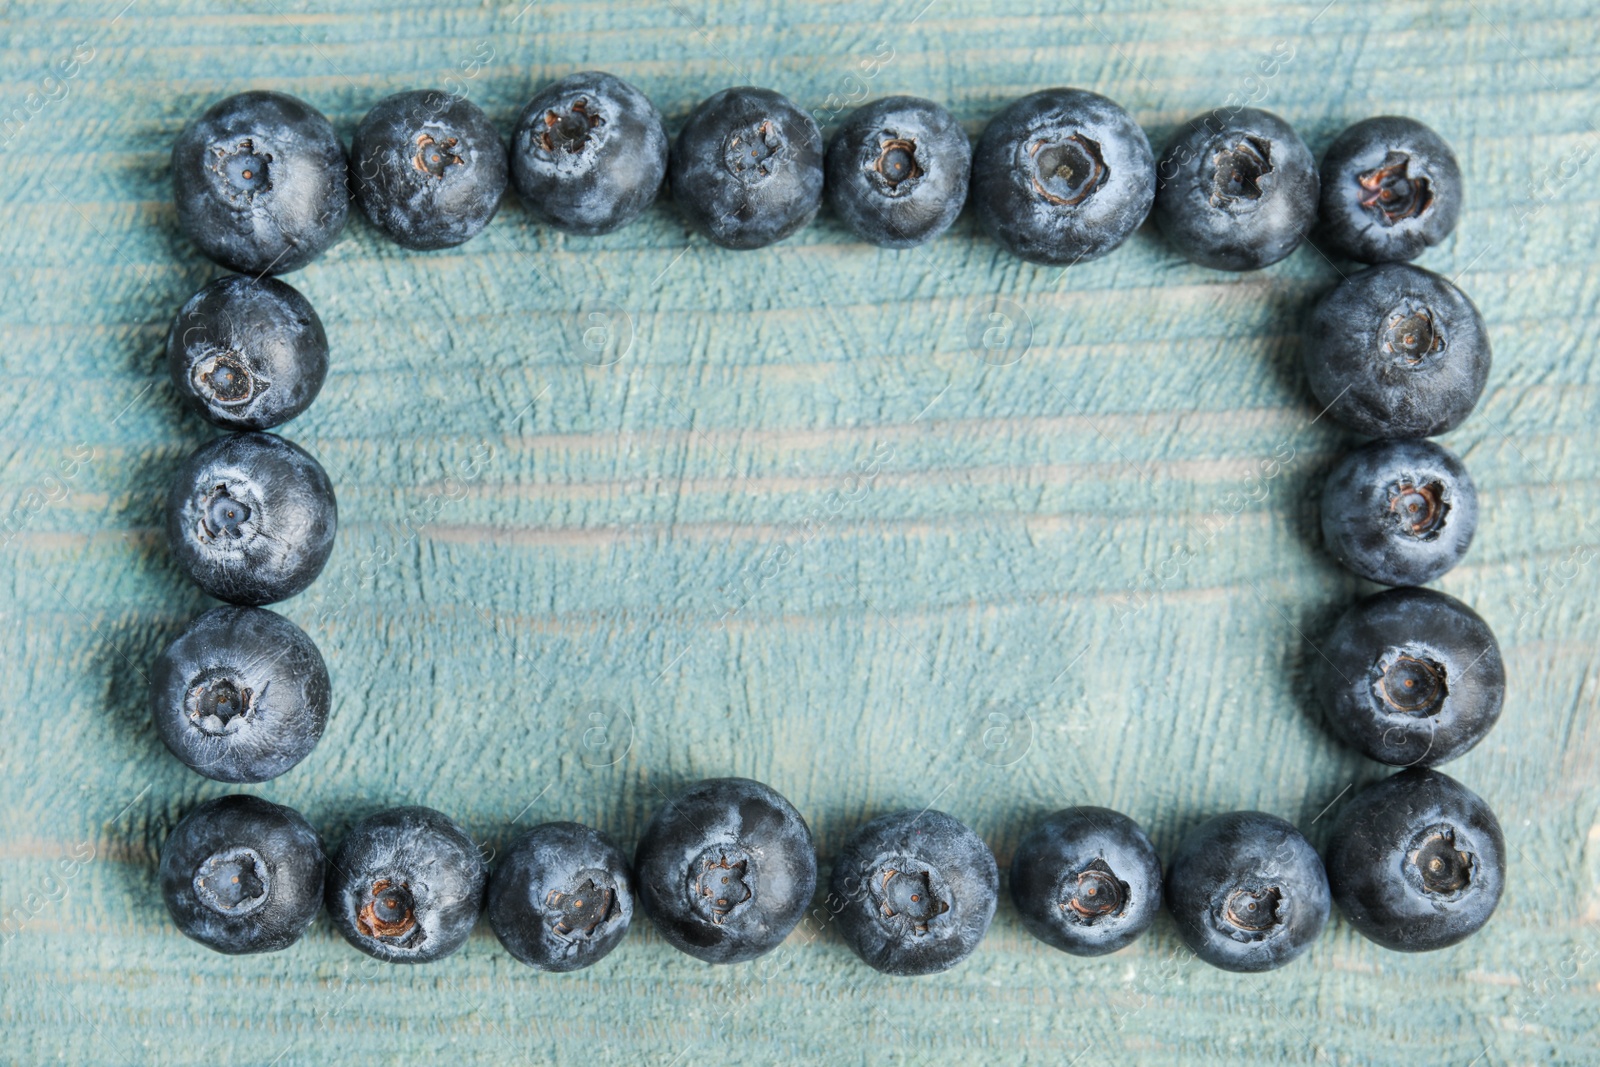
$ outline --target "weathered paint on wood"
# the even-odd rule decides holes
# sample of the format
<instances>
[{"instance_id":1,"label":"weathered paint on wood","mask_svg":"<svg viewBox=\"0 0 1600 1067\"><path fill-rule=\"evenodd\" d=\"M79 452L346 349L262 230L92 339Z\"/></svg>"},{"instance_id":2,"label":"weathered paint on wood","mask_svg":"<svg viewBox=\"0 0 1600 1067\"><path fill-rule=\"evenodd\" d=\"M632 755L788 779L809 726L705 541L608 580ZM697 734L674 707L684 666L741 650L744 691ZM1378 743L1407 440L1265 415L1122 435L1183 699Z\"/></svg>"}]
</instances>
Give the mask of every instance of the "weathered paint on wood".
<instances>
[{"instance_id":1,"label":"weathered paint on wood","mask_svg":"<svg viewBox=\"0 0 1600 1067\"><path fill-rule=\"evenodd\" d=\"M0 727L0 1060L20 1063L695 1062L1380 1063L1600 1062L1600 727L1595 712L1597 522L1597 41L1593 11L1579 0L1333 3L668 3L301 4L7 3L0 55L0 411L0 507L5 525ZM208 954L170 929L153 881L158 845L183 810L225 789L185 771L161 747L142 706L145 665L204 602L169 565L158 532L159 499L174 461L208 434L178 409L160 357L168 317L214 271L176 231L165 160L180 125L220 95L258 86L292 91L328 111L346 138L371 103L405 87L463 88L505 127L538 84L587 66L636 81L677 125L697 99L729 83L771 84L835 121L853 100L907 91L946 102L974 133L1008 99L1053 83L1087 86L1124 102L1159 144L1189 114L1234 99L1280 111L1319 152L1352 119L1396 110L1429 121L1457 147L1471 198L1457 234L1422 260L1473 294L1494 334L1496 369L1482 406L1448 442L1465 456L1487 502L1477 545L1440 586L1474 604L1501 634L1513 690L1501 727L1452 771L1499 810L1514 869L1501 911L1482 937L1422 959L1381 951L1336 920L1307 959L1276 975L1233 977L1185 960L1170 923L1108 960L1072 960L1032 942L1004 902L987 942L960 970L915 982L876 977L822 923L756 968L709 969L671 950L645 926L595 970L540 977L509 959L485 928L451 961L414 970L369 964L321 921L294 951L244 960ZM1305 668L1318 633L1363 589L1318 552L1314 502L1321 476L1347 439L1311 409L1297 363L1296 322L1338 274L1311 249L1259 275L1225 276L1185 265L1147 229L1110 257L1061 272L1008 259L965 218L935 245L899 255L871 250L826 219L777 249L734 255L690 237L669 205L604 240L560 237L509 203L484 235L458 251L407 255L358 220L328 257L293 276L327 323L335 361L323 398L287 432L319 456L337 483L344 525L323 581L283 608L321 643L336 679L336 711L324 743L299 770L251 791L300 808L335 840L356 816L401 801L442 807L493 846L519 824L576 817L632 843L664 791L694 776L738 773L772 782L810 817L827 862L853 824L888 808L934 804L972 823L1005 863L1029 820L1064 803L1105 803L1141 819L1165 852L1202 816L1245 806L1289 816L1320 842L1346 791L1381 772L1336 744L1310 714ZM1008 347L983 347L999 299Z\"/></svg>"}]
</instances>

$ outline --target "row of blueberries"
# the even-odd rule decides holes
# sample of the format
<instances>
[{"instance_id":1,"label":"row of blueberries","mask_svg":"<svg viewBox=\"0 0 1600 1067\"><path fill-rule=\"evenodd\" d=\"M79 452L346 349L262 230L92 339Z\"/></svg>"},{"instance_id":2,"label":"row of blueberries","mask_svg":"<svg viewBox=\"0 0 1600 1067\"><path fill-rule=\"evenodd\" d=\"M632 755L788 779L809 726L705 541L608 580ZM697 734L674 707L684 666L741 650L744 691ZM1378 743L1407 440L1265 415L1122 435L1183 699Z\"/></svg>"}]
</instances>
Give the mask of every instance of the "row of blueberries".
<instances>
[{"instance_id":1,"label":"row of blueberries","mask_svg":"<svg viewBox=\"0 0 1600 1067\"><path fill-rule=\"evenodd\" d=\"M635 220L666 187L688 222L717 245L734 249L760 248L795 234L814 218L825 199L858 237L882 247L907 249L947 230L971 196L984 227L1009 251L1032 262L1063 265L1090 260L1117 248L1151 213L1174 247L1196 263L1228 271L1260 268L1288 256L1313 230L1324 253L1369 264L1409 260L1450 233L1460 211L1461 179L1452 150L1431 129L1411 119L1387 115L1358 122L1333 141L1320 167L1292 126L1271 113L1243 106L1214 110L1182 126L1158 162L1143 131L1121 106L1101 95L1072 87L1038 91L1012 103L990 121L975 146L948 110L926 99L900 96L874 101L851 113L826 147L814 118L778 92L753 86L724 89L698 104L673 143L658 110L639 89L607 73L579 72L545 87L522 109L507 147L485 112L462 96L435 90L406 91L381 100L358 124L349 155L327 119L300 99L274 92L249 91L219 101L183 131L172 152L179 222L204 254L233 270L256 275L296 270L321 254L343 231L352 197L370 221L406 248L425 250L456 246L482 232L511 183L536 219L568 233L598 236Z\"/></svg>"},{"instance_id":2,"label":"row of blueberries","mask_svg":"<svg viewBox=\"0 0 1600 1067\"><path fill-rule=\"evenodd\" d=\"M1275 117L1246 109L1210 113L1187 126L1154 171L1143 135L1109 100L1076 90L1051 90L1019 100L986 130L972 173L980 215L1006 246L1033 260L1072 263L1114 248L1150 209L1185 255L1212 266L1238 270L1271 262L1295 248L1319 210L1329 249L1369 263L1410 258L1453 228L1460 200L1459 176L1448 147L1411 120L1382 118L1352 126L1327 153L1320 179L1298 137ZM260 607L304 590L331 553L337 511L330 481L312 456L274 434L244 431L204 445L181 467L168 499L168 535L180 566L206 591L235 605L207 612L164 652L152 677L152 706L162 738L191 768L224 781L263 781L294 767L319 741L331 702L326 668L313 642L290 622ZM1415 586L1444 574L1470 544L1476 512L1474 487L1456 456L1424 438L1454 428L1478 402L1490 365L1488 338L1473 303L1445 279L1400 262L1352 275L1316 307L1303 351L1312 389L1334 420L1379 440L1345 458L1323 497L1324 532L1331 551L1357 574L1390 585ZM479 231L497 207L506 178L486 197L476 175L504 147L470 103L438 93L402 94L383 103L361 125L352 169L325 119L291 97L252 92L221 102L185 132L173 154L180 220L202 249L231 268L266 273L291 269L313 259L342 229L350 185L371 219L410 247L446 247ZM1505 677L1494 635L1466 605L1431 590L1403 588L1367 598L1341 619L1320 660L1317 692L1336 730L1379 761L1422 768L1456 757L1477 743L1499 717ZM259 432L291 419L314 399L327 369L327 339L309 301L277 279L230 277L213 282L183 306L168 337L168 362L177 388L206 418L227 429ZM575 75L534 100L518 125L509 171L536 214L575 232L606 232L633 217L653 200L669 165L664 132L654 180L628 182L641 154L613 146L653 145L660 118L637 91L604 75ZM766 90L728 90L701 105L680 138L671 172L680 206L720 244L750 248L792 233L815 214L823 180L796 216L791 193L810 180L788 102ZM867 238L931 237L950 223L966 197L968 143L946 113L929 103L895 97L855 114L829 150L827 186L842 217ZM1497 835L1453 817L1384 876L1411 887L1411 864L1449 873L1450 891L1423 886L1436 916L1454 892L1492 908L1502 870ZM1281 885L1240 900L1250 919L1281 904ZM1153 192L1138 206L1116 179L1148 172ZM372 930L397 905L386 897L362 921ZM1390 782L1451 780L1417 768ZM1484 892L1462 889L1482 864ZM959 172L961 195L936 192ZM1476 850L1443 848L1462 837Z\"/></svg>"},{"instance_id":3,"label":"row of blueberries","mask_svg":"<svg viewBox=\"0 0 1600 1067\"><path fill-rule=\"evenodd\" d=\"M615 948L627 934L636 900L669 944L706 963L744 963L775 949L805 918L808 941L829 925L870 966L891 976L944 972L970 956L987 932L997 905L999 874L992 851L970 828L943 812L906 810L874 818L851 834L834 864L827 894L816 908L817 854L803 816L774 789L746 778L699 781L668 800L646 828L631 864L609 836L575 822L546 823L519 834L490 873L482 851L450 817L424 806L386 810L356 823L330 860L319 835L298 812L249 795L230 795L202 804L177 824L162 849L159 882L173 921L189 937L225 954L276 951L297 942L325 904L337 929L356 948L382 961L419 964L449 956L465 943L482 910L509 954L540 970L563 972L590 966ZM1442 773L1414 767L1369 786L1343 806L1324 860L1292 824L1268 813L1238 812L1213 817L1186 834L1165 871L1146 834L1131 818L1105 808L1081 807L1061 810L1040 821L1018 846L1010 871L1010 894L1026 929L1041 941L1068 953L1095 957L1126 947L1149 929L1164 899L1180 935L1197 957L1226 971L1257 972L1280 967L1304 953L1324 928L1333 902L1360 933L1391 950L1422 951L1452 946L1484 926L1498 902L1504 882L1504 840L1496 818L1482 799Z\"/></svg>"},{"instance_id":4,"label":"row of blueberries","mask_svg":"<svg viewBox=\"0 0 1600 1067\"><path fill-rule=\"evenodd\" d=\"M1462 559L1474 538L1478 513L1477 489L1459 456L1427 437L1454 429L1472 412L1484 390L1492 361L1486 326L1470 299L1446 279L1408 263L1367 268L1341 283L1314 308L1303 343L1305 373L1322 410L1347 427L1376 439L1343 456L1324 484L1320 508L1324 543L1338 562L1364 579L1395 588L1364 598L1343 614L1311 663L1312 684L1335 732L1373 759L1399 766L1434 766L1460 756L1480 742L1497 722L1504 702L1505 670L1497 640L1486 622L1465 603L1423 585L1442 576Z\"/></svg>"}]
</instances>

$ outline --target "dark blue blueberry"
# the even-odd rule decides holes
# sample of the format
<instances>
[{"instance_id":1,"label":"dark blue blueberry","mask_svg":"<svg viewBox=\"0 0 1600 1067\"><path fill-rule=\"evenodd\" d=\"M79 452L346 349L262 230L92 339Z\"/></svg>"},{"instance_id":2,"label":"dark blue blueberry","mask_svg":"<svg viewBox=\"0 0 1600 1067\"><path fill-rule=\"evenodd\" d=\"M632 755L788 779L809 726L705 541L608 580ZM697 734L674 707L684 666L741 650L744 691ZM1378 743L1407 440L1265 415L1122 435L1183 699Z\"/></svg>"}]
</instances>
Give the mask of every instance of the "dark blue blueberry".
<instances>
[{"instance_id":1,"label":"dark blue blueberry","mask_svg":"<svg viewBox=\"0 0 1600 1067\"><path fill-rule=\"evenodd\" d=\"M1011 253L1033 262L1060 265L1093 259L1115 249L1146 219L1154 199L1156 179L1153 154L1144 132L1120 106L1103 96L1080 89L1058 88L1033 93L1011 104L991 120L980 138L973 162L972 180L975 205L986 229Z\"/></svg>"},{"instance_id":2,"label":"dark blue blueberry","mask_svg":"<svg viewBox=\"0 0 1600 1067\"><path fill-rule=\"evenodd\" d=\"M1216 816L1192 830L1183 840L1169 866L1166 881L1167 903L1183 940L1200 959L1216 967L1235 972L1260 972L1283 966L1303 954L1323 929L1330 912L1330 895L1323 864L1309 842L1288 822L1270 814L1246 811Z\"/></svg>"},{"instance_id":3,"label":"dark blue blueberry","mask_svg":"<svg viewBox=\"0 0 1600 1067\"><path fill-rule=\"evenodd\" d=\"M1344 457L1331 473L1324 490L1321 506L1324 540L1331 554L1354 573L1371 581L1393 586L1427 584L1451 569L1467 551L1474 534L1478 512L1475 486L1459 458L1451 451L1426 439L1376 440Z\"/></svg>"},{"instance_id":4,"label":"dark blue blueberry","mask_svg":"<svg viewBox=\"0 0 1600 1067\"><path fill-rule=\"evenodd\" d=\"M1405 587L1387 590L1359 601L1343 615L1311 661L1312 683L1334 732L1373 759L1396 766L1436 766L1466 753L1486 735L1501 714L1506 678L1498 644L1490 628L1471 608L1451 596L1426 588Z\"/></svg>"},{"instance_id":5,"label":"dark blue blueberry","mask_svg":"<svg viewBox=\"0 0 1600 1067\"><path fill-rule=\"evenodd\" d=\"M325 863L321 838L298 812L253 796L231 795L209 801L190 811L171 832L161 851L159 875L163 897L175 924L183 934L217 951L232 954L279 951L297 942L313 921L322 907Z\"/></svg>"},{"instance_id":6,"label":"dark blue blueberry","mask_svg":"<svg viewBox=\"0 0 1600 1067\"><path fill-rule=\"evenodd\" d=\"M1037 824L1019 845L1010 870L1011 895L1025 926L1040 941L1075 955L1094 956L1113 952L1133 942L1151 925L1162 903L1162 872L1159 856L1141 827L1123 814L1101 807L1078 807L1058 811Z\"/></svg>"},{"instance_id":7,"label":"dark blue blueberry","mask_svg":"<svg viewBox=\"0 0 1600 1067\"><path fill-rule=\"evenodd\" d=\"M300 268L321 255L341 233L349 211L348 167L343 147L327 118L301 100L276 92L250 91L221 100L185 128L174 145L171 163L179 224L204 255L228 268L246 274L283 273Z\"/></svg>"},{"instance_id":8,"label":"dark blue blueberry","mask_svg":"<svg viewBox=\"0 0 1600 1067\"><path fill-rule=\"evenodd\" d=\"M812 834L799 812L772 788L747 778L701 780L673 797L654 815L636 850L634 869L640 903L666 940L679 950L709 963L731 963L751 960L775 948L793 929L811 901L816 881L816 857Z\"/></svg>"},{"instance_id":9,"label":"dark blue blueberry","mask_svg":"<svg viewBox=\"0 0 1600 1067\"><path fill-rule=\"evenodd\" d=\"M267 430L297 416L311 404L322 387L328 364L328 342L321 323L312 306L296 289L274 278L228 275L210 283L189 299L175 317L167 339L167 363L175 387L190 407L215 425L234 430Z\"/></svg>"},{"instance_id":10,"label":"dark blue blueberry","mask_svg":"<svg viewBox=\"0 0 1600 1067\"><path fill-rule=\"evenodd\" d=\"M517 191L530 211L540 220L566 232L585 235L607 234L633 221L654 202L663 184L669 160L669 141L661 115L647 96L625 81L603 72L586 71L570 75L541 90L522 111L512 136L511 175Z\"/></svg>"},{"instance_id":11,"label":"dark blue blueberry","mask_svg":"<svg viewBox=\"0 0 1600 1067\"><path fill-rule=\"evenodd\" d=\"M1340 811L1328 852L1327 871L1333 898L1349 922L1367 938L1396 951L1430 951L1456 944L1485 926L1501 897L1505 875L1505 845L1500 825L1485 801L1459 783L1436 771L1416 768L1402 771L1357 793Z\"/></svg>"},{"instance_id":12,"label":"dark blue blueberry","mask_svg":"<svg viewBox=\"0 0 1600 1067\"><path fill-rule=\"evenodd\" d=\"M1332 417L1350 429L1372 437L1430 437L1452 430L1472 411L1485 385L1493 358L1483 320L1470 299L1445 278L1409 264L1388 264L1363 270L1340 283L1313 310L1303 347L1304 365L1314 396Z\"/></svg>"},{"instance_id":13,"label":"dark blue blueberry","mask_svg":"<svg viewBox=\"0 0 1600 1067\"><path fill-rule=\"evenodd\" d=\"M180 569L210 595L236 604L260 605L279 601L303 591L320 574L332 550L338 518L333 486L319 463L300 447L274 434L243 433L226 435L200 447L179 467L166 503L167 540Z\"/></svg>"},{"instance_id":14,"label":"dark blue blueberry","mask_svg":"<svg viewBox=\"0 0 1600 1067\"><path fill-rule=\"evenodd\" d=\"M1319 185L1316 163L1309 149L1288 123L1270 112L1249 108L1222 108L1197 117L1178 130L1159 163L1154 217L1166 238L1184 257L1203 266L1230 271L1255 270L1283 259L1299 245L1316 219Z\"/></svg>"},{"instance_id":15,"label":"dark blue blueberry","mask_svg":"<svg viewBox=\"0 0 1600 1067\"><path fill-rule=\"evenodd\" d=\"M632 885L627 859L608 836L579 823L543 823L515 839L489 879L486 912L498 939L515 958L543 971L568 972L591 966L613 950L626 936L633 913Z\"/></svg>"},{"instance_id":16,"label":"dark blue blueberry","mask_svg":"<svg viewBox=\"0 0 1600 1067\"><path fill-rule=\"evenodd\" d=\"M973 831L948 814L931 810L905 810L878 817L858 828L846 843L831 875L829 907L836 908L841 936L866 963L883 973L895 976L925 975L948 970L967 958L984 938L998 902L998 870L991 851Z\"/></svg>"},{"instance_id":17,"label":"dark blue blueberry","mask_svg":"<svg viewBox=\"0 0 1600 1067\"><path fill-rule=\"evenodd\" d=\"M832 208L860 238L879 246L898 249L911 247L936 237L954 222L966 200L972 148L965 132L947 110L932 101L900 95L873 102L855 111L830 142L826 158L826 192Z\"/></svg>"},{"instance_id":18,"label":"dark blue blueberry","mask_svg":"<svg viewBox=\"0 0 1600 1067\"><path fill-rule=\"evenodd\" d=\"M366 217L404 248L429 251L459 245L480 233L497 211L508 180L507 153L496 129L482 110L463 96L434 89L405 92L386 97L370 110L359 125L351 147L353 182L357 201Z\"/></svg>"},{"instance_id":19,"label":"dark blue blueberry","mask_svg":"<svg viewBox=\"0 0 1600 1067\"><path fill-rule=\"evenodd\" d=\"M326 903L335 926L352 945L370 956L391 963L426 963L451 955L465 943L480 912L488 873L480 850L461 828L447 816L427 807L403 807L384 811L360 821L346 836L331 864Z\"/></svg>"},{"instance_id":20,"label":"dark blue blueberry","mask_svg":"<svg viewBox=\"0 0 1600 1067\"><path fill-rule=\"evenodd\" d=\"M330 681L323 659L312 639L290 621L264 608L221 606L202 614L160 654L150 674L150 698L154 724L168 748L189 767L208 777L224 782L261 782L282 774L303 760L317 744L325 728L330 706Z\"/></svg>"},{"instance_id":21,"label":"dark blue blueberry","mask_svg":"<svg viewBox=\"0 0 1600 1067\"><path fill-rule=\"evenodd\" d=\"M689 222L719 246L741 250L763 247L793 235L810 222L820 207L824 188L823 147L820 131L812 117L779 93L764 88L738 87L721 91L703 101L690 116L673 149L669 169L673 197Z\"/></svg>"},{"instance_id":22,"label":"dark blue blueberry","mask_svg":"<svg viewBox=\"0 0 1600 1067\"><path fill-rule=\"evenodd\" d=\"M1457 162L1447 143L1428 127L1412 119L1394 116L1368 118L1347 128L1334 141L1323 158L1317 242L1325 251L1364 263L1383 263L1410 260L1447 237L1456 225L1462 202L1462 184Z\"/></svg>"}]
</instances>

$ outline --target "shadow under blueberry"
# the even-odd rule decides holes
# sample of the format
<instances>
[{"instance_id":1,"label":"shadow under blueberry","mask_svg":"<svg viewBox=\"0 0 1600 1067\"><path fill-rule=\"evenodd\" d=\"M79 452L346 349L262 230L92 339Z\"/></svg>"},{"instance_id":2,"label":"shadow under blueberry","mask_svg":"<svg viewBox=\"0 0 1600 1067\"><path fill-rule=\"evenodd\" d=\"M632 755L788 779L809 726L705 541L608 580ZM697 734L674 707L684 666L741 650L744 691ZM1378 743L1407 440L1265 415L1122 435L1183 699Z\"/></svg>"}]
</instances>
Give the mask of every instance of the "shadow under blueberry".
<instances>
[{"instance_id":1,"label":"shadow under blueberry","mask_svg":"<svg viewBox=\"0 0 1600 1067\"><path fill-rule=\"evenodd\" d=\"M1317 418L1319 407L1312 395L1303 367L1304 327L1317 303L1341 280L1338 273L1313 249L1302 246L1282 263L1264 269L1269 272L1279 270L1290 276L1262 279L1268 282L1256 288L1252 298L1265 308L1264 320L1272 324L1268 331L1282 339L1282 343L1267 347L1265 363L1285 396L1299 399L1308 427L1317 433L1326 434L1337 429L1324 418ZM1307 434L1300 434L1309 443L1316 439ZM1262 271L1249 273L1261 278Z\"/></svg>"},{"instance_id":2,"label":"shadow under blueberry","mask_svg":"<svg viewBox=\"0 0 1600 1067\"><path fill-rule=\"evenodd\" d=\"M1290 691L1299 697L1298 704L1327 742L1327 760L1343 765L1338 773L1323 775L1328 782L1337 779L1348 781L1373 765L1351 749L1333 730L1327 721L1316 687L1316 673L1322 658L1319 646L1346 610L1377 587L1340 570L1329 561L1338 573L1329 584L1332 590L1325 599L1286 608L1304 640L1296 639L1285 646L1283 667ZM1306 817L1314 819L1331 797L1317 805ZM1312 805L1317 798L1308 798L1307 805ZM1298 813L1284 812L1286 818ZM1326 816L1317 822L1329 821Z\"/></svg>"}]
</instances>

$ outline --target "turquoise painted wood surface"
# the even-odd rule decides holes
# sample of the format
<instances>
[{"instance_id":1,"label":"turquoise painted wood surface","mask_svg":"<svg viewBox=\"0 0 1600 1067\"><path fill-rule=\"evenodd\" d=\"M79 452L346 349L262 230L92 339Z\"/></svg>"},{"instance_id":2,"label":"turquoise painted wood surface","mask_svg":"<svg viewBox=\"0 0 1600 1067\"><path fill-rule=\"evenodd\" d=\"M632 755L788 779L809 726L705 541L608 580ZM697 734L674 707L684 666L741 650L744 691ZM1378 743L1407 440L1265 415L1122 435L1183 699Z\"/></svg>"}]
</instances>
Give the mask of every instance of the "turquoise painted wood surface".
<instances>
[{"instance_id":1,"label":"turquoise painted wood surface","mask_svg":"<svg viewBox=\"0 0 1600 1067\"><path fill-rule=\"evenodd\" d=\"M346 4L6 3L0 58L0 514L5 515L0 695L0 1061L20 1063L941 1063L1598 1063L1600 1059L1600 728L1596 717L1597 315L1597 29L1581 0L1357 3L986 2ZM143 710L143 672L162 644L206 605L167 562L157 521L167 473L208 431L178 410L159 353L173 310L215 272L176 231L165 161L180 126L218 96L256 86L292 91L326 110L344 134L387 92L430 85L466 91L504 126L539 84L583 66L609 69L641 85L677 126L696 100L725 84L764 83L836 120L856 100L905 91L945 101L974 134L1006 100L1054 83L1088 86L1124 102L1159 145L1189 114L1235 99L1290 117L1318 153L1352 119L1400 110L1438 127L1459 151L1471 197L1457 234L1423 259L1474 295L1494 335L1496 369L1479 411L1447 441L1465 456L1487 502L1477 544L1440 586L1474 604L1500 633L1513 688L1502 726L1451 771L1491 801L1505 825L1514 872L1500 912L1482 937L1423 959L1383 952L1336 919L1307 959L1276 975L1233 977L1186 960L1170 923L1108 960L1072 960L1030 940L1005 902L979 953L952 974L912 982L880 979L818 922L758 967L711 969L674 953L645 924L604 964L577 976L538 976L509 959L485 928L452 960L416 970L369 964L321 921L294 951L248 960L210 955L170 929L153 881L158 848L177 816L226 789L187 772L164 751ZM1110 257L1061 272L1008 259L966 218L934 245L902 255L868 249L827 218L777 249L734 255L690 236L668 204L614 237L578 241L535 226L513 201L483 236L456 252L404 255L358 219L326 258L291 277L327 323L335 364L320 401L287 432L319 456L339 487L341 540L323 580L284 608L327 653L337 706L323 745L297 771L251 790L302 810L334 840L359 815L402 801L451 811L492 849L517 827L564 817L601 825L631 846L664 791L700 775L745 774L773 783L810 817L826 864L854 824L893 807L934 804L971 822L1006 863L1029 820L1065 803L1106 803L1142 820L1164 852L1205 815L1248 806L1291 817L1319 843L1348 790L1381 774L1322 732L1305 687L1312 642L1363 588L1318 552L1314 501L1322 475L1348 440L1311 409L1298 366L1296 323L1339 275L1311 249L1257 275L1223 276L1186 265L1146 229Z\"/></svg>"}]
</instances>

